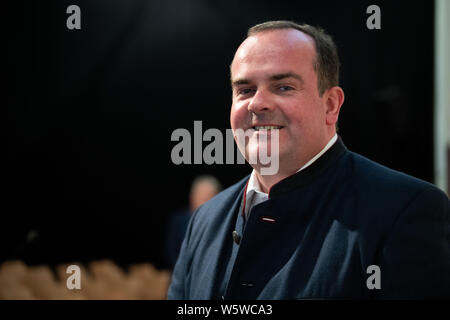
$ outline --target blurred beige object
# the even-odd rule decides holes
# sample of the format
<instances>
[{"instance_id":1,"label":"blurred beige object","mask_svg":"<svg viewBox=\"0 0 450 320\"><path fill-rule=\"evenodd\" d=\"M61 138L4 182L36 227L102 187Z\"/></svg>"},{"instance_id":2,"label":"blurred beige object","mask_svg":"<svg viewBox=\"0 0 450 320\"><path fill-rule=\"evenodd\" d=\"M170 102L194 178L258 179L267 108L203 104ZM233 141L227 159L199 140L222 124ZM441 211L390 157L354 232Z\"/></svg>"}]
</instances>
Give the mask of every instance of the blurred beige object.
<instances>
[{"instance_id":1,"label":"blurred beige object","mask_svg":"<svg viewBox=\"0 0 450 320\"><path fill-rule=\"evenodd\" d=\"M55 267L55 271L60 282L64 283L65 286L67 282L67 280L71 275L71 273L67 273L67 270L69 266L74 265L78 266L80 269L80 273L81 279L80 277L81 290L85 287L90 277L90 276L84 265L78 262L75 262L71 263L67 263L58 265Z\"/></svg>"},{"instance_id":2,"label":"blurred beige object","mask_svg":"<svg viewBox=\"0 0 450 320\"><path fill-rule=\"evenodd\" d=\"M120 267L110 260L92 261L87 268L80 263L75 263L60 264L54 268L55 273L47 266L43 265L30 267L19 261L9 261L0 266L0 299L42 299L73 300L88 299L92 300L161 299L166 299L171 274L167 271L158 271L153 265L146 263L129 266L129 273L124 272ZM66 282L74 273L67 273L68 267L74 264L80 268L80 289L69 289Z\"/></svg>"},{"instance_id":3,"label":"blurred beige object","mask_svg":"<svg viewBox=\"0 0 450 320\"><path fill-rule=\"evenodd\" d=\"M129 272L130 276L140 278L140 279L151 280L157 277L158 273L157 269L152 265L148 263L140 263L142 264L137 264L129 266Z\"/></svg>"},{"instance_id":4,"label":"blurred beige object","mask_svg":"<svg viewBox=\"0 0 450 320\"><path fill-rule=\"evenodd\" d=\"M89 299L105 299L109 300L124 299L134 299L126 283L127 278L122 269L113 262L109 260L102 260L98 261L94 261L89 264L89 272L92 274L92 278L87 285L87 293Z\"/></svg>"},{"instance_id":5,"label":"blurred beige object","mask_svg":"<svg viewBox=\"0 0 450 320\"><path fill-rule=\"evenodd\" d=\"M119 283L125 279L125 275L122 269L110 260L102 260L98 261L94 261L89 264L89 270L92 275L95 279L101 279L109 283L114 284Z\"/></svg>"},{"instance_id":6,"label":"blurred beige object","mask_svg":"<svg viewBox=\"0 0 450 320\"><path fill-rule=\"evenodd\" d=\"M34 296L38 299L60 299L63 292L61 286L57 282L55 277L53 273L48 266L43 265L37 266L28 267L28 271L24 278L24 284L30 289Z\"/></svg>"},{"instance_id":7,"label":"blurred beige object","mask_svg":"<svg viewBox=\"0 0 450 320\"><path fill-rule=\"evenodd\" d=\"M124 300L128 298L125 292L117 284L116 286L110 283L106 282L102 280L94 280L96 279L90 280L86 288L87 298L91 300Z\"/></svg>"},{"instance_id":8,"label":"blurred beige object","mask_svg":"<svg viewBox=\"0 0 450 320\"><path fill-rule=\"evenodd\" d=\"M155 288L155 290L157 293L154 299L163 300L167 299L167 292L170 284L171 276L171 272L170 272L166 270L160 270L157 278L154 284Z\"/></svg>"},{"instance_id":9,"label":"blurred beige object","mask_svg":"<svg viewBox=\"0 0 450 320\"><path fill-rule=\"evenodd\" d=\"M67 263L58 265L55 267L55 271L59 280L59 285L62 289L61 292L62 294L61 299L68 300L80 300L87 299L87 284L89 280L89 275L86 269L81 263L77 262ZM71 289L67 288L67 282L68 278L73 274L71 273L67 273L67 268L72 265L77 265L80 269L80 283L81 289Z\"/></svg>"},{"instance_id":10,"label":"blurred beige object","mask_svg":"<svg viewBox=\"0 0 450 320\"><path fill-rule=\"evenodd\" d=\"M24 279L26 275L27 271L27 266L23 262L19 261L7 261L1 265L0 270L0 299L7 300L27 300L36 299L32 292L24 283Z\"/></svg>"},{"instance_id":11,"label":"blurred beige object","mask_svg":"<svg viewBox=\"0 0 450 320\"><path fill-rule=\"evenodd\" d=\"M0 272L1 274L5 274L11 277L18 279L23 279L27 272L27 266L21 261L5 261L0 267Z\"/></svg>"},{"instance_id":12,"label":"blurred beige object","mask_svg":"<svg viewBox=\"0 0 450 320\"><path fill-rule=\"evenodd\" d=\"M167 292L170 280L170 272L166 271L158 271L153 265L144 263L131 266L129 269L130 278L135 281L140 283L138 295L138 299L161 300L167 298Z\"/></svg>"}]
</instances>

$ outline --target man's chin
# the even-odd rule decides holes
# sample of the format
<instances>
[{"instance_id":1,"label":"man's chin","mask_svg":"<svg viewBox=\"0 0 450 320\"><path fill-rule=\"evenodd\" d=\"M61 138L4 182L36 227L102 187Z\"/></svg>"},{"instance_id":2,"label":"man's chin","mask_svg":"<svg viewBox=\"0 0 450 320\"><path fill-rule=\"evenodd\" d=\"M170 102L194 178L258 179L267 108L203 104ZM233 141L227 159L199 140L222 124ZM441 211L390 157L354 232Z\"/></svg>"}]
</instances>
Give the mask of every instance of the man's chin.
<instances>
[{"instance_id":1,"label":"man's chin","mask_svg":"<svg viewBox=\"0 0 450 320\"><path fill-rule=\"evenodd\" d=\"M256 170L267 167L274 167L274 166L278 168L280 161L280 154L278 150L273 150L269 144L265 145L260 145L250 146L247 148L245 158L250 165Z\"/></svg>"}]
</instances>

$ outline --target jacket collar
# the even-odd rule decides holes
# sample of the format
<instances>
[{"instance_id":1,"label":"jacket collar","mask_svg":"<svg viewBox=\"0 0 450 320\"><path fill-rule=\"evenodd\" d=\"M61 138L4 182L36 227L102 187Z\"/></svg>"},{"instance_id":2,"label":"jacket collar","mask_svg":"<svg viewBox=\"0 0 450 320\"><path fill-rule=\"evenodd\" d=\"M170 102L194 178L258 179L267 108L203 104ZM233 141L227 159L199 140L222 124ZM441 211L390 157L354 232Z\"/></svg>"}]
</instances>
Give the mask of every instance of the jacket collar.
<instances>
[{"instance_id":1,"label":"jacket collar","mask_svg":"<svg viewBox=\"0 0 450 320\"><path fill-rule=\"evenodd\" d=\"M275 197L291 190L308 184L312 181L318 176L348 150L344 144L340 136L339 135L335 144L329 149L319 158L316 161L306 168L280 181L271 187L269 191L269 198Z\"/></svg>"}]
</instances>

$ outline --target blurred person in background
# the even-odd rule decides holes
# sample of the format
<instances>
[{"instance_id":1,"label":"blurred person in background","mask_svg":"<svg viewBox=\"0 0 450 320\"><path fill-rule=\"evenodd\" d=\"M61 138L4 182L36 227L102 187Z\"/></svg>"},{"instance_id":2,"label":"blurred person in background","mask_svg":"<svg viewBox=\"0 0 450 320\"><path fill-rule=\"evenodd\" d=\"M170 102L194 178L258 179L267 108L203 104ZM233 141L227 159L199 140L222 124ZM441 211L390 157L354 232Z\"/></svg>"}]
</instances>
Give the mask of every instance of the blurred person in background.
<instances>
[{"instance_id":1,"label":"blurred person in background","mask_svg":"<svg viewBox=\"0 0 450 320\"><path fill-rule=\"evenodd\" d=\"M165 257L167 268L172 270L178 257L180 248L192 213L203 204L221 191L221 184L213 175L201 175L194 179L191 186L189 197L189 207L185 209L172 213L168 218L166 237Z\"/></svg>"}]
</instances>

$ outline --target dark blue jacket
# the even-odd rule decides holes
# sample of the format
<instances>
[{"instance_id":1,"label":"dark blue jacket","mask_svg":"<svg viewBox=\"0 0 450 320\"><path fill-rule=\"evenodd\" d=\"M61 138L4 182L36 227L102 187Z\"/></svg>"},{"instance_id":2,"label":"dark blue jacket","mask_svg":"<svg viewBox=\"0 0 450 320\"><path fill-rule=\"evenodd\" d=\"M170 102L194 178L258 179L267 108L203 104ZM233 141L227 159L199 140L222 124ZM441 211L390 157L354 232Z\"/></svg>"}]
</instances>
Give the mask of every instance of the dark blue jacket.
<instances>
[{"instance_id":1,"label":"dark blue jacket","mask_svg":"<svg viewBox=\"0 0 450 320\"><path fill-rule=\"evenodd\" d=\"M198 209L192 216L173 275L168 295L169 299L297 299L396 298L450 298L450 209L448 196L431 184L382 166L348 150L340 138L328 151L309 167L279 182L270 189L269 200L252 208L248 221L244 222L239 210L247 177L225 190ZM373 283L371 264L379 267L380 288L368 289L367 281ZM236 230L240 237L239 244L233 240L232 232Z\"/></svg>"}]
</instances>

